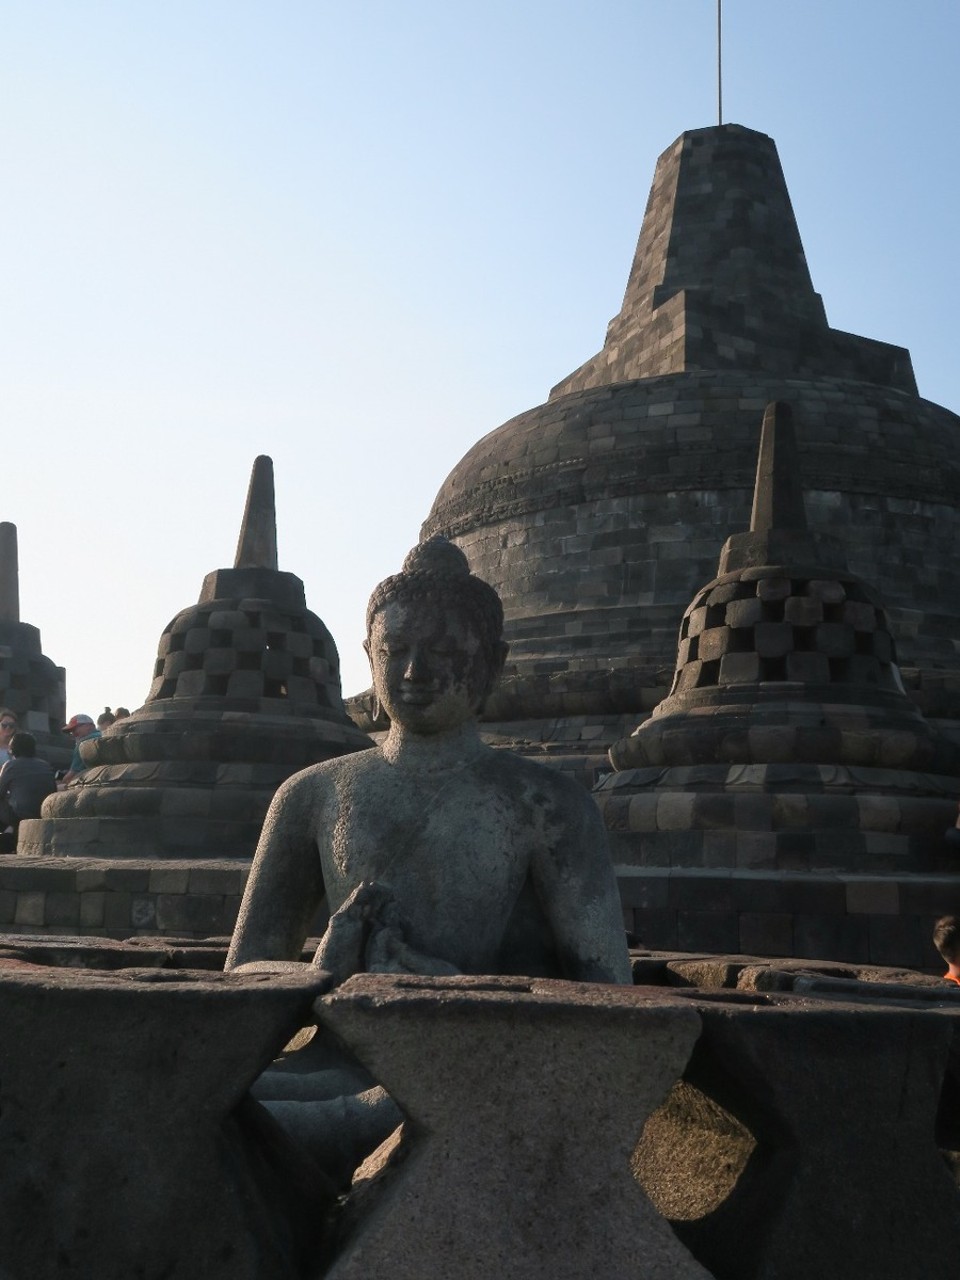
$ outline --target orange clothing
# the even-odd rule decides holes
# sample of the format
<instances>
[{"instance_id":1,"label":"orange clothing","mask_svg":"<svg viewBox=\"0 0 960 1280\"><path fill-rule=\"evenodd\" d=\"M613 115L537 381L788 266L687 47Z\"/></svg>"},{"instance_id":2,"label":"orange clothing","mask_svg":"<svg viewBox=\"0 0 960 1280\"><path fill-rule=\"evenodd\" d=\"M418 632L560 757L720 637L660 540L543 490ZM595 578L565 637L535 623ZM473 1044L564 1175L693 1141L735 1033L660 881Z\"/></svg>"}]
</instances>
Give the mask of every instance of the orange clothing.
<instances>
[{"instance_id":1,"label":"orange clothing","mask_svg":"<svg viewBox=\"0 0 960 1280\"><path fill-rule=\"evenodd\" d=\"M943 975L944 980L952 982L960 986L960 978L953 975L948 972Z\"/></svg>"}]
</instances>

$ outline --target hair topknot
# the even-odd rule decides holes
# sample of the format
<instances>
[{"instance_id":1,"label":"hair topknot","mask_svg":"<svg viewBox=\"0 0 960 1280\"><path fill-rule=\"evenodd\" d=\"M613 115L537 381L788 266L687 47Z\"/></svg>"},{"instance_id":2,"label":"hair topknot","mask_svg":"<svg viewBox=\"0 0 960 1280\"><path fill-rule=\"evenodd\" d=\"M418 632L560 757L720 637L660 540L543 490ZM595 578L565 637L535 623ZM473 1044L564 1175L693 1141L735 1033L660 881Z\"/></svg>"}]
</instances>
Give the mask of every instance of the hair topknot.
<instances>
[{"instance_id":1,"label":"hair topknot","mask_svg":"<svg viewBox=\"0 0 960 1280\"><path fill-rule=\"evenodd\" d=\"M366 619L368 633L375 613L393 600L408 603L423 601L433 604L447 603L466 612L474 623L485 646L491 651L501 642L503 626L503 610L499 596L489 584L471 574L468 562L462 550L442 535L436 535L414 547L405 558L401 572L386 579L375 588L368 603Z\"/></svg>"},{"instance_id":2,"label":"hair topknot","mask_svg":"<svg viewBox=\"0 0 960 1280\"><path fill-rule=\"evenodd\" d=\"M466 558L461 549L442 535L435 535L429 539L418 544L409 551L403 562L401 573L409 575L418 572L426 572L452 576L470 576L470 569Z\"/></svg>"}]
</instances>

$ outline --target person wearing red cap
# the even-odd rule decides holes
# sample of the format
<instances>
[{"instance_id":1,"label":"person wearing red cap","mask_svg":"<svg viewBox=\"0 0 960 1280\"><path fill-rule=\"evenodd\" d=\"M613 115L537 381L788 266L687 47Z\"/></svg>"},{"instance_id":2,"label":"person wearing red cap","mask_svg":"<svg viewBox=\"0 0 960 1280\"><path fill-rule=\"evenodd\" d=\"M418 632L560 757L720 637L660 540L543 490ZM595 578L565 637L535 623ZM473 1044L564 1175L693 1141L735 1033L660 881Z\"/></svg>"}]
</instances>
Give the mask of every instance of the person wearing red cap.
<instances>
[{"instance_id":1,"label":"person wearing red cap","mask_svg":"<svg viewBox=\"0 0 960 1280\"><path fill-rule=\"evenodd\" d=\"M73 716L67 724L63 726L62 731L73 736L75 744L70 767L60 783L61 787L68 785L72 780L85 770L86 766L80 755L80 744L85 741L89 741L102 736L100 731L91 717L85 714L78 714Z\"/></svg>"}]
</instances>

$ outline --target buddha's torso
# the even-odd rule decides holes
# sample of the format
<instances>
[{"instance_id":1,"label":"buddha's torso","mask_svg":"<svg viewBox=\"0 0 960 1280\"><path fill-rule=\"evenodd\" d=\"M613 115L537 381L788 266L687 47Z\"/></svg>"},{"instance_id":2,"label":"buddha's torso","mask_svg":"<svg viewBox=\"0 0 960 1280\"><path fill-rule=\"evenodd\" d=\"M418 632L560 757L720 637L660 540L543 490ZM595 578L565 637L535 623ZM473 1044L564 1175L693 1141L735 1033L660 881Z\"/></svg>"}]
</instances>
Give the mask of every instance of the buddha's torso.
<instances>
[{"instance_id":1,"label":"buddha's torso","mask_svg":"<svg viewBox=\"0 0 960 1280\"><path fill-rule=\"evenodd\" d=\"M409 945L425 954L442 958L466 972L496 972L504 969L504 938L514 936L522 916L524 936L541 936L543 916L528 881L534 859L545 838L545 825L527 776L529 767L517 775L491 750L480 759L425 771L386 761L378 750L317 766L323 794L314 832L330 909L335 911L362 880L376 881L392 889Z\"/></svg>"}]
</instances>

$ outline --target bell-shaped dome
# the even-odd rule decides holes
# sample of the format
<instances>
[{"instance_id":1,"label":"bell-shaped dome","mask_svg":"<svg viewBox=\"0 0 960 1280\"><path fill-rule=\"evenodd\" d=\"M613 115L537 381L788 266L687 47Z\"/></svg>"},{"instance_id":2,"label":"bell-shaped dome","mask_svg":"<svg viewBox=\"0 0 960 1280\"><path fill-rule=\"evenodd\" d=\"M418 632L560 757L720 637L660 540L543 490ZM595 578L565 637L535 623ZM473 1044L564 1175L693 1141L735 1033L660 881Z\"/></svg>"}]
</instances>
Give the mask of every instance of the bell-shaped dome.
<instances>
[{"instance_id":1,"label":"bell-shaped dome","mask_svg":"<svg viewBox=\"0 0 960 1280\"><path fill-rule=\"evenodd\" d=\"M205 577L198 603L181 611L162 632L147 703L81 749L87 768L68 788L45 801L42 818L20 824L19 853L75 854L90 857L248 857L253 854L266 810L278 786L291 774L311 764L372 745L343 711L337 649L323 621L307 609L302 580L277 568L272 460L263 456L255 461L234 568L216 570Z\"/></svg>"}]
</instances>

